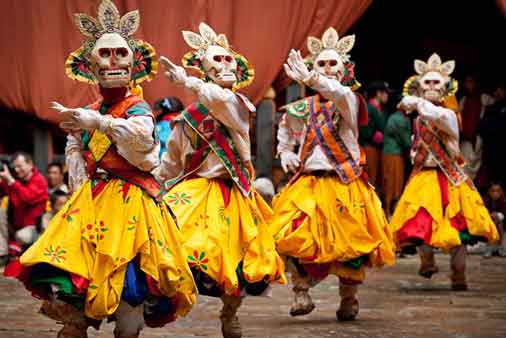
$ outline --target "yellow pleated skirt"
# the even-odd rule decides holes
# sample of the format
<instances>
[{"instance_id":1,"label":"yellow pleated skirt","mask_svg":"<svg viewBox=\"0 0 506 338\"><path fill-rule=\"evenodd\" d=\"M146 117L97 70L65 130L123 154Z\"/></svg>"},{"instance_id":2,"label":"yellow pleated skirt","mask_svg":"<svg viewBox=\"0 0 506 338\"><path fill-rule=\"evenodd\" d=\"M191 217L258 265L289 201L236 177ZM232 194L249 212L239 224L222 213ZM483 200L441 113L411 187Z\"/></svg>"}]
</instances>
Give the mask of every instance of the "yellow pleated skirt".
<instances>
[{"instance_id":1,"label":"yellow pleated skirt","mask_svg":"<svg viewBox=\"0 0 506 338\"><path fill-rule=\"evenodd\" d=\"M339 178L332 176L319 177L311 175L303 175L281 192L275 199L273 203L274 215L272 225L275 235L278 252L282 255L296 258L302 264L324 264L333 263L329 273L361 281L364 277L363 267L355 271L338 264L350 261L367 255L369 266L378 267L395 262L395 253L393 237L390 231L379 200L373 188L362 180L357 179L348 184L342 183Z\"/></svg>"},{"instance_id":2,"label":"yellow pleated skirt","mask_svg":"<svg viewBox=\"0 0 506 338\"><path fill-rule=\"evenodd\" d=\"M105 184L102 190L93 196L91 181L85 182L53 219L41 237L21 256L20 261L23 266L30 266L41 263L47 263L57 268L85 278L89 281L85 302L85 315L94 319L103 319L115 312L121 299L127 264L135 258L138 262L140 269L154 280L159 290L164 296L176 298L176 315L186 315L196 301L196 287L184 253L180 234L165 204L157 202L138 187L117 179L112 179Z\"/></svg>"},{"instance_id":3,"label":"yellow pleated skirt","mask_svg":"<svg viewBox=\"0 0 506 338\"><path fill-rule=\"evenodd\" d=\"M493 242L499 240L499 234L477 190L465 183L455 186L443 179L447 188L447 194L448 204L444 207L440 180L436 169L428 169L416 173L410 180L405 188L390 222L391 228L402 246L402 239L407 238L419 237L428 245L447 251L454 247L462 244L461 233L465 232L486 241ZM429 224L424 226L423 218L427 218ZM421 208L426 216L420 218ZM414 222L417 218L423 220Z\"/></svg>"},{"instance_id":4,"label":"yellow pleated skirt","mask_svg":"<svg viewBox=\"0 0 506 338\"><path fill-rule=\"evenodd\" d=\"M245 280L249 283L263 282L275 282L284 284L286 280L284 273L284 263L276 251L272 233L268 227L268 221L272 214L271 209L257 192L253 191L251 197L245 197L235 185L229 187L228 193L223 191L224 187L220 179L193 178L185 180L178 184L167 193L165 200L175 215L183 236L184 246L188 254L189 265L204 273L217 283L224 293L231 295L239 294L240 282L236 273L240 263Z\"/></svg>"}]
</instances>

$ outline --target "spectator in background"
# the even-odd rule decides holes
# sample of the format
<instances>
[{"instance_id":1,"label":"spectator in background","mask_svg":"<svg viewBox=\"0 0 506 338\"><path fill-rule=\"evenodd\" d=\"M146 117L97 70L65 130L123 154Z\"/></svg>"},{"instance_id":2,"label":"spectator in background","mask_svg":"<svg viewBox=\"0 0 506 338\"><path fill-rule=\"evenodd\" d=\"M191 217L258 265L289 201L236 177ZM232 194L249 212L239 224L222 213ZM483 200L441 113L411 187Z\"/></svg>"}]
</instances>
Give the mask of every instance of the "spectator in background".
<instances>
[{"instance_id":1,"label":"spectator in background","mask_svg":"<svg viewBox=\"0 0 506 338\"><path fill-rule=\"evenodd\" d=\"M494 97L495 103L491 105L487 106L482 120L479 125L478 132L483 141L483 154L482 158L483 166L480 176L483 176L478 185L481 186L486 186L488 181L493 180L493 181L506 182L506 94L505 83L503 82L496 86L494 93Z\"/></svg>"},{"instance_id":2,"label":"spectator in background","mask_svg":"<svg viewBox=\"0 0 506 338\"><path fill-rule=\"evenodd\" d=\"M504 228L506 212L506 200L503 189L502 185L496 182L492 182L488 190L487 194L484 198L484 202L486 206L490 213L492 219L496 225L501 238L500 244L496 245L489 245L484 255L486 257L490 257L493 255L497 255L501 257L506 257L506 240Z\"/></svg>"},{"instance_id":3,"label":"spectator in background","mask_svg":"<svg viewBox=\"0 0 506 338\"><path fill-rule=\"evenodd\" d=\"M384 209L386 213L391 213L392 204L394 200L398 200L401 196L404 185L405 162L409 160L409 150L411 146L411 121L403 110L397 111L388 118L384 132L382 163L383 182L382 185L384 201Z\"/></svg>"},{"instance_id":4,"label":"spectator in background","mask_svg":"<svg viewBox=\"0 0 506 338\"><path fill-rule=\"evenodd\" d=\"M50 195L51 209L43 214L41 221L41 234L45 230L52 219L62 208L69 199L69 195L61 190L56 190Z\"/></svg>"},{"instance_id":5,"label":"spectator in background","mask_svg":"<svg viewBox=\"0 0 506 338\"><path fill-rule=\"evenodd\" d=\"M68 195L69 191L68 187L64 181L64 168L62 164L57 162L53 162L48 165L47 170L47 174L48 188L49 195L53 194L55 191L59 190Z\"/></svg>"},{"instance_id":6,"label":"spectator in background","mask_svg":"<svg viewBox=\"0 0 506 338\"><path fill-rule=\"evenodd\" d=\"M366 155L367 163L365 169L369 176L371 183L378 189L381 183L381 155L383 140L383 133L388 115L383 110L383 106L387 104L390 90L387 82L377 81L370 84L368 88L368 102L367 106L369 115L367 126L360 127L359 136L359 144L364 147Z\"/></svg>"},{"instance_id":7,"label":"spectator in background","mask_svg":"<svg viewBox=\"0 0 506 338\"><path fill-rule=\"evenodd\" d=\"M481 165L482 157L482 141L478 135L478 126L481 119L487 106L494 102L491 96L482 92L475 78L471 76L467 76L464 81L464 88L465 94L459 102L459 109L462 119L462 131L460 139L460 147L466 162L465 171L474 181Z\"/></svg>"},{"instance_id":8,"label":"spectator in background","mask_svg":"<svg viewBox=\"0 0 506 338\"><path fill-rule=\"evenodd\" d=\"M171 132L171 128L170 123L183 109L183 105L179 99L175 97L167 97L157 101L154 106L155 113L157 116L157 122L156 126L157 130L160 140L160 153L159 155L161 159L162 154L167 151L166 144Z\"/></svg>"},{"instance_id":9,"label":"spectator in background","mask_svg":"<svg viewBox=\"0 0 506 338\"><path fill-rule=\"evenodd\" d=\"M48 199L48 186L45 178L34 165L31 156L26 153L18 152L13 155L12 162L16 177L14 177L7 166L3 164L3 168L0 172L0 188L8 197L8 214L13 216L9 218L9 248L14 250L14 255L21 253L23 247L29 246L38 238L37 225L46 208L46 204Z\"/></svg>"}]
</instances>

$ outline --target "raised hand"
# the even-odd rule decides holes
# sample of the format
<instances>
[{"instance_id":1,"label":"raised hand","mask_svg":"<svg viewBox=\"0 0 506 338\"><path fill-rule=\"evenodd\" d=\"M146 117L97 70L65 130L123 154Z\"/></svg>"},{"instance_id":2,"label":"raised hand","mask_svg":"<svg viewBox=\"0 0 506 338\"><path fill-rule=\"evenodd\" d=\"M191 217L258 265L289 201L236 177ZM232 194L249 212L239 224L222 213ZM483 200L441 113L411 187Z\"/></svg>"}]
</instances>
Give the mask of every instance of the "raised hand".
<instances>
[{"instance_id":1,"label":"raised hand","mask_svg":"<svg viewBox=\"0 0 506 338\"><path fill-rule=\"evenodd\" d=\"M298 82L302 82L309 77L310 73L300 53L300 51L296 51L292 49L289 54L287 61L284 65L285 71L289 77Z\"/></svg>"},{"instance_id":2,"label":"raised hand","mask_svg":"<svg viewBox=\"0 0 506 338\"><path fill-rule=\"evenodd\" d=\"M66 130L71 131L82 129L95 129L99 128L100 122L100 114L93 110L81 108L68 108L64 106L57 102L52 102L51 107L60 113L61 122L60 125L61 128Z\"/></svg>"},{"instance_id":3,"label":"raised hand","mask_svg":"<svg viewBox=\"0 0 506 338\"><path fill-rule=\"evenodd\" d=\"M165 70L165 75L167 79L177 85L182 86L185 84L188 77L184 68L173 63L170 60L163 56L160 57L160 62L164 68Z\"/></svg>"}]
</instances>

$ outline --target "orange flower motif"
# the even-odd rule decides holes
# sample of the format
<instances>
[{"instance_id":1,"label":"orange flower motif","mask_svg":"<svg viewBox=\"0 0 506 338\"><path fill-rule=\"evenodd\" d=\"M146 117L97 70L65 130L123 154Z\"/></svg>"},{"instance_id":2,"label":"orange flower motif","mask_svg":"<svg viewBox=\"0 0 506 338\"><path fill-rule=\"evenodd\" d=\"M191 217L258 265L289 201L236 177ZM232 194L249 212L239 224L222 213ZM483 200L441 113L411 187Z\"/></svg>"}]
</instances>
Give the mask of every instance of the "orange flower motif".
<instances>
[{"instance_id":1,"label":"orange flower motif","mask_svg":"<svg viewBox=\"0 0 506 338\"><path fill-rule=\"evenodd\" d=\"M191 196L185 193L179 193L177 192L173 194L168 196L169 200L168 201L169 204L173 204L176 205L180 204L182 205L191 204Z\"/></svg>"},{"instance_id":2,"label":"orange flower motif","mask_svg":"<svg viewBox=\"0 0 506 338\"><path fill-rule=\"evenodd\" d=\"M53 248L53 245L49 245L51 246L45 248L44 252L44 256L51 257L51 262L57 261L55 262L60 263L66 259L64 255L67 251L65 250L58 245L56 248Z\"/></svg>"}]
</instances>

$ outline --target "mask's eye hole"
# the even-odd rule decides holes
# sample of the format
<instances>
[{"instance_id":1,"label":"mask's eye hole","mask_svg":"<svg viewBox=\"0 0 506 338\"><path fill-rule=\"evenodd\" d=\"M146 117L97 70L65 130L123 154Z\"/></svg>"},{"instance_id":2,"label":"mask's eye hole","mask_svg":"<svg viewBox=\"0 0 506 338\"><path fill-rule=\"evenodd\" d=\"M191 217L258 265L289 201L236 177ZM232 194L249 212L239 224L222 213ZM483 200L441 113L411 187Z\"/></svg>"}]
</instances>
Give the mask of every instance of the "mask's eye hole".
<instances>
[{"instance_id":1,"label":"mask's eye hole","mask_svg":"<svg viewBox=\"0 0 506 338\"><path fill-rule=\"evenodd\" d=\"M125 48L118 48L116 51L117 56L122 57L123 57L123 58L128 56L128 50Z\"/></svg>"},{"instance_id":2,"label":"mask's eye hole","mask_svg":"<svg viewBox=\"0 0 506 338\"><path fill-rule=\"evenodd\" d=\"M317 62L318 66L320 67L324 67L325 65L325 61L321 60Z\"/></svg>"},{"instance_id":3,"label":"mask's eye hole","mask_svg":"<svg viewBox=\"0 0 506 338\"><path fill-rule=\"evenodd\" d=\"M430 80L424 80L424 84L429 85L430 84Z\"/></svg>"},{"instance_id":4,"label":"mask's eye hole","mask_svg":"<svg viewBox=\"0 0 506 338\"><path fill-rule=\"evenodd\" d=\"M107 48L100 48L98 52L99 52L100 57L105 58L106 58L110 57L111 53L109 49Z\"/></svg>"},{"instance_id":5,"label":"mask's eye hole","mask_svg":"<svg viewBox=\"0 0 506 338\"><path fill-rule=\"evenodd\" d=\"M330 62L329 62L331 66L336 66L337 64L337 60L330 60Z\"/></svg>"},{"instance_id":6,"label":"mask's eye hole","mask_svg":"<svg viewBox=\"0 0 506 338\"><path fill-rule=\"evenodd\" d=\"M233 60L232 56L228 55L227 55L224 57L226 62L231 63Z\"/></svg>"},{"instance_id":7,"label":"mask's eye hole","mask_svg":"<svg viewBox=\"0 0 506 338\"><path fill-rule=\"evenodd\" d=\"M433 84L437 85L440 84L440 80L433 80Z\"/></svg>"},{"instance_id":8,"label":"mask's eye hole","mask_svg":"<svg viewBox=\"0 0 506 338\"><path fill-rule=\"evenodd\" d=\"M217 62L221 62L222 60L222 56L218 55L215 55L213 58L213 60Z\"/></svg>"}]
</instances>

